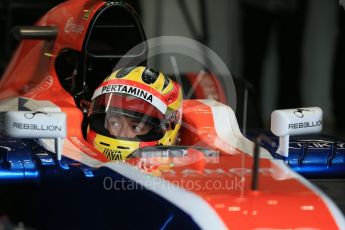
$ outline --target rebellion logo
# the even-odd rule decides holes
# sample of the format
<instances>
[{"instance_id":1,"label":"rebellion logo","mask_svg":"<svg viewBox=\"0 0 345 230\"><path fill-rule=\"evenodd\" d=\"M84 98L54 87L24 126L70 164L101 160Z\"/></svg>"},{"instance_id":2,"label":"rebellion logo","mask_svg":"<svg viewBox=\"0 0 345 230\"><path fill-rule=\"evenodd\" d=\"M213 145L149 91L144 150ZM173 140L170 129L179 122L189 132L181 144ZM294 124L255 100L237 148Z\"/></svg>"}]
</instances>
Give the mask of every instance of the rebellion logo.
<instances>
[{"instance_id":1,"label":"rebellion logo","mask_svg":"<svg viewBox=\"0 0 345 230\"><path fill-rule=\"evenodd\" d=\"M53 131L51 132L58 131L62 132L62 128L61 126L53 125L40 125L34 124L20 123L14 122L13 124L13 128L20 129L32 130L39 131Z\"/></svg>"},{"instance_id":2,"label":"rebellion logo","mask_svg":"<svg viewBox=\"0 0 345 230\"><path fill-rule=\"evenodd\" d=\"M318 127L322 126L322 121L320 120L316 121L310 122L292 123L288 125L289 129L296 129L309 128Z\"/></svg>"}]
</instances>

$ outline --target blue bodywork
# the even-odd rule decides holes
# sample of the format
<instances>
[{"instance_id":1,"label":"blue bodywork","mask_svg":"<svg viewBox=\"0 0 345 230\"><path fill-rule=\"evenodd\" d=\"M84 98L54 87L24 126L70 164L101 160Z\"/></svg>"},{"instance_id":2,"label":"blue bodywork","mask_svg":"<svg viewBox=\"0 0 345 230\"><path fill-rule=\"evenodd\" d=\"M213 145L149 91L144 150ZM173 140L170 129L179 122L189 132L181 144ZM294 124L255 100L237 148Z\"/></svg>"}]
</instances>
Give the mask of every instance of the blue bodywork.
<instances>
[{"instance_id":1,"label":"blue bodywork","mask_svg":"<svg viewBox=\"0 0 345 230\"><path fill-rule=\"evenodd\" d=\"M0 195L1 199L0 212L0 226L2 217L6 216L15 227L20 221L27 227L37 229L140 229L144 228L151 229L165 229L169 228L178 229L186 228L191 229L199 229L191 217L172 204L136 183L105 167L97 168L91 168L78 162L63 157L61 162L57 161L56 155L46 150L37 142L31 139L16 139L0 138Z\"/></svg>"},{"instance_id":2,"label":"blue bodywork","mask_svg":"<svg viewBox=\"0 0 345 230\"><path fill-rule=\"evenodd\" d=\"M248 138L253 140L259 136L264 136L264 138L260 138L262 147L266 148L274 158L284 160L290 168L307 178L345 178L345 141L341 139L332 136L316 134L310 135L290 136L289 154L287 158L286 158L276 153L279 143L279 139L270 132L261 130L259 131L251 131L246 134Z\"/></svg>"}]
</instances>

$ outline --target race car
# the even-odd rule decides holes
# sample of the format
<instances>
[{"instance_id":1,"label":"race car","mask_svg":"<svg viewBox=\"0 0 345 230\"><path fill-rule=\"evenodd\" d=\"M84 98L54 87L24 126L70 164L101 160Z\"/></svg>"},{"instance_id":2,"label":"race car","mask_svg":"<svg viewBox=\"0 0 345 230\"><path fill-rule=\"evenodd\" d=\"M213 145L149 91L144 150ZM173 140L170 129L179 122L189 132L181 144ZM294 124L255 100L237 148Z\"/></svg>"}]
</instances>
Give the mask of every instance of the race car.
<instances>
[{"instance_id":1,"label":"race car","mask_svg":"<svg viewBox=\"0 0 345 230\"><path fill-rule=\"evenodd\" d=\"M15 31L16 36L22 40L0 83L1 136L0 141L0 191L2 199L0 224L42 229L111 228L148 228L173 229L177 228L212 229L345 229L345 219L336 205L319 189L287 166L283 160L273 158L269 151L259 146L261 138L255 138L255 143L243 136L233 109L229 106L212 99L185 99L183 106L183 124L178 145L170 146L143 147L132 153L130 158L110 161L85 140L85 116L92 93L120 60L127 65L144 64L150 50L142 27L134 10L127 3L99 0L69 0L48 11L33 27L18 27ZM144 44L129 55L126 52L138 43ZM197 89L197 85L192 83L192 88Z\"/></svg>"}]
</instances>

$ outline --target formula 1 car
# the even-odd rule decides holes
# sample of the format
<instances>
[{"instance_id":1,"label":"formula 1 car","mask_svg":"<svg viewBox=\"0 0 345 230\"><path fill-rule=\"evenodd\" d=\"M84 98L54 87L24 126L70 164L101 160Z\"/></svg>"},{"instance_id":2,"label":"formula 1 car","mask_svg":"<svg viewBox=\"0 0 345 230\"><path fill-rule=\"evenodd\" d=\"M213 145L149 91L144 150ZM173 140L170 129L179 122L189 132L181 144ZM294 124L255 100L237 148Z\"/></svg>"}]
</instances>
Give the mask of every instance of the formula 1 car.
<instances>
[{"instance_id":1,"label":"formula 1 car","mask_svg":"<svg viewBox=\"0 0 345 230\"><path fill-rule=\"evenodd\" d=\"M0 193L2 198L0 208L0 225L9 226L23 225L29 228L48 229L79 229L148 228L173 229L177 228L210 229L345 229L344 217L335 204L319 189L287 166L284 160L273 158L271 153L260 146L260 137L255 139L255 143L244 137L239 128L235 114L231 107L211 99L186 99L184 103L183 125L178 146L143 147L134 152L130 158L111 162L84 139L84 118L92 92L120 59L126 59L130 65L134 59L143 60L150 51L145 44L135 54L125 55L128 49L146 40L142 27L134 10L127 3L99 0L69 0L57 6L46 14L32 27L18 27L15 31L16 36L22 40L0 83L1 136L0 141ZM287 136L281 129L276 129L278 135ZM332 154L339 154L337 150L332 150Z\"/></svg>"}]
</instances>

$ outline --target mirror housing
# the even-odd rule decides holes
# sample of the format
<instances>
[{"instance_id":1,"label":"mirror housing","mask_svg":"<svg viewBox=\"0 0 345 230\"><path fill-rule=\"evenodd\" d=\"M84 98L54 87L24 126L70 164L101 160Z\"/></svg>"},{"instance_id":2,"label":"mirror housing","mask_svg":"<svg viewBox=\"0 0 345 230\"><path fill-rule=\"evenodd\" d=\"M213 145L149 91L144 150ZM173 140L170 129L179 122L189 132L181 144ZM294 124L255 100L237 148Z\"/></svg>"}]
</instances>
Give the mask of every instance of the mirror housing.
<instances>
[{"instance_id":1,"label":"mirror housing","mask_svg":"<svg viewBox=\"0 0 345 230\"><path fill-rule=\"evenodd\" d=\"M288 157L289 145L289 135L297 135L315 133L321 132L322 128L322 122L323 112L321 108L317 107L306 107L304 108L277 110L273 111L271 115L271 130L273 134L279 137L279 147L277 153L285 157Z\"/></svg>"},{"instance_id":2,"label":"mirror housing","mask_svg":"<svg viewBox=\"0 0 345 230\"><path fill-rule=\"evenodd\" d=\"M58 156L58 160L61 160L62 150L62 144L63 140L66 136L66 114L62 112L52 112L30 111L12 111L4 113L4 131L7 136L14 138L42 138L55 139L55 149Z\"/></svg>"}]
</instances>

